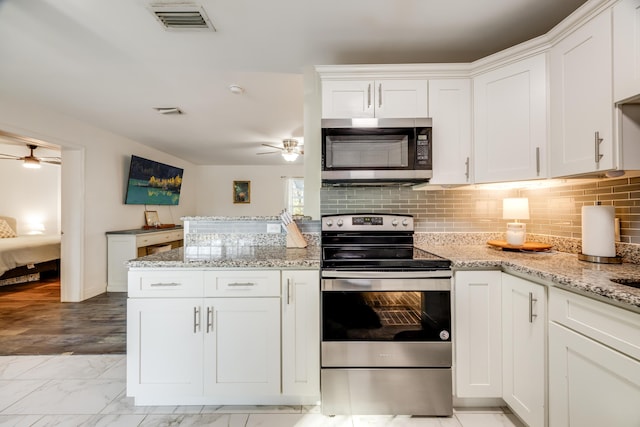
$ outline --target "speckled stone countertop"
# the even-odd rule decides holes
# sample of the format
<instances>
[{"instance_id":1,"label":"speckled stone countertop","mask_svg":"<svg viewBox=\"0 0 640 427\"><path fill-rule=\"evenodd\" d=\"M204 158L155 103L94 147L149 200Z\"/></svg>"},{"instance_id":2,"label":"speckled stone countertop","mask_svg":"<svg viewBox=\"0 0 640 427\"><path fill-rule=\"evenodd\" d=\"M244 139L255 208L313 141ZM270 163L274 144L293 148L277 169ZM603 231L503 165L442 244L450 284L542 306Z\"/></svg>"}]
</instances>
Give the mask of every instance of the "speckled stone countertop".
<instances>
[{"instance_id":1,"label":"speckled stone countertop","mask_svg":"<svg viewBox=\"0 0 640 427\"><path fill-rule=\"evenodd\" d=\"M419 245L420 248L451 260L453 269L501 269L507 272L525 274L534 280L538 279L546 284L589 296L640 313L640 289L611 282L611 278L622 278L640 281L640 265L627 263L619 264L597 264L578 260L576 254L552 251L548 252L515 252L505 251L485 245Z\"/></svg>"},{"instance_id":2,"label":"speckled stone countertop","mask_svg":"<svg viewBox=\"0 0 640 427\"><path fill-rule=\"evenodd\" d=\"M320 269L320 248L316 245L311 245L306 248L287 248L283 246L234 246L230 245L211 248L211 254L198 256L197 259L185 259L183 248L176 249L132 260L127 263L129 268L242 268L271 268Z\"/></svg>"}]
</instances>

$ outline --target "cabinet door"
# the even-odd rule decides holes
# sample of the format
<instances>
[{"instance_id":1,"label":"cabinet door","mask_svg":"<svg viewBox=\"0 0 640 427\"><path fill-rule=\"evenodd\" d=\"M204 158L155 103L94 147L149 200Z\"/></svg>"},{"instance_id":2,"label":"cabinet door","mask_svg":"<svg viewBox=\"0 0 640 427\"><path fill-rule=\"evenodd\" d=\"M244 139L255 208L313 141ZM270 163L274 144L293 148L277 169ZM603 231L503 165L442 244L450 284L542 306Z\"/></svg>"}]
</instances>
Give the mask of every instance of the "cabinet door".
<instances>
[{"instance_id":1,"label":"cabinet door","mask_svg":"<svg viewBox=\"0 0 640 427\"><path fill-rule=\"evenodd\" d=\"M549 328L549 427L591 427L608 426L627 427L638 426L640 416L640 362L599 343L555 323L551 322Z\"/></svg>"},{"instance_id":2,"label":"cabinet door","mask_svg":"<svg viewBox=\"0 0 640 427\"><path fill-rule=\"evenodd\" d=\"M531 427L545 426L546 415L545 411L546 373L545 367L546 319L546 290L544 286L513 276L503 273L502 278L503 382L503 399L519 417Z\"/></svg>"},{"instance_id":3,"label":"cabinet door","mask_svg":"<svg viewBox=\"0 0 640 427\"><path fill-rule=\"evenodd\" d=\"M474 78L474 140L475 182L497 182L543 178L547 176L545 159L547 142L546 63L545 53L534 56L483 74Z\"/></svg>"},{"instance_id":4,"label":"cabinet door","mask_svg":"<svg viewBox=\"0 0 640 427\"><path fill-rule=\"evenodd\" d=\"M375 82L374 104L375 117L382 118L422 118L429 117L428 112L428 80L380 80Z\"/></svg>"},{"instance_id":5,"label":"cabinet door","mask_svg":"<svg viewBox=\"0 0 640 427\"><path fill-rule=\"evenodd\" d=\"M450 79L446 80L429 80L429 105L428 109L433 120L433 176L429 183L436 184L465 184L472 183L471 172L471 84L469 79Z\"/></svg>"},{"instance_id":6,"label":"cabinet door","mask_svg":"<svg viewBox=\"0 0 640 427\"><path fill-rule=\"evenodd\" d=\"M345 81L322 81L322 118L363 118L374 117L374 81L368 81L349 80Z\"/></svg>"},{"instance_id":7,"label":"cabinet door","mask_svg":"<svg viewBox=\"0 0 640 427\"><path fill-rule=\"evenodd\" d=\"M203 343L201 307L203 299L128 299L127 304L127 395L153 400L167 396L198 396L202 394L202 357Z\"/></svg>"},{"instance_id":8,"label":"cabinet door","mask_svg":"<svg viewBox=\"0 0 640 427\"><path fill-rule=\"evenodd\" d=\"M617 102L640 95L640 0L620 0L613 8L613 44L614 100Z\"/></svg>"},{"instance_id":9,"label":"cabinet door","mask_svg":"<svg viewBox=\"0 0 640 427\"><path fill-rule=\"evenodd\" d=\"M607 9L554 46L550 50L551 166L551 176L556 177L573 175L611 169L616 166L612 127L613 119L612 82L611 11Z\"/></svg>"},{"instance_id":10,"label":"cabinet door","mask_svg":"<svg viewBox=\"0 0 640 427\"><path fill-rule=\"evenodd\" d=\"M114 234L112 235L107 235L108 253L108 270L107 275L108 285L107 290L110 292L127 292L127 273L126 262L137 257L136 240L135 235L120 235Z\"/></svg>"},{"instance_id":11,"label":"cabinet door","mask_svg":"<svg viewBox=\"0 0 640 427\"><path fill-rule=\"evenodd\" d=\"M455 273L454 286L455 363L456 397L502 397L502 350L501 313L501 271L459 271Z\"/></svg>"},{"instance_id":12,"label":"cabinet door","mask_svg":"<svg viewBox=\"0 0 640 427\"><path fill-rule=\"evenodd\" d=\"M290 395L312 396L320 394L319 381L320 366L319 361L319 291L320 287L318 270L305 270L297 271L283 270L282 275L283 296L282 303L282 371L283 394Z\"/></svg>"},{"instance_id":13,"label":"cabinet door","mask_svg":"<svg viewBox=\"0 0 640 427\"><path fill-rule=\"evenodd\" d=\"M225 397L236 396L280 395L280 298L205 298L204 327L205 332L204 357L204 395L209 396L216 395Z\"/></svg>"}]
</instances>

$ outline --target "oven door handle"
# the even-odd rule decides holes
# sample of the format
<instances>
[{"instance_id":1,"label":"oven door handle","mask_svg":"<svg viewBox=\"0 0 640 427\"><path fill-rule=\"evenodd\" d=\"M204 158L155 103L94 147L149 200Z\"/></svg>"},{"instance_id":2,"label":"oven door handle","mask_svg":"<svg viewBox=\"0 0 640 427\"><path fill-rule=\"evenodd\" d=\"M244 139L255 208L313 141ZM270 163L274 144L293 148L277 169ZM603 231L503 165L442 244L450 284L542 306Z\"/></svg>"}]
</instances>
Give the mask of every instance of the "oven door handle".
<instances>
[{"instance_id":1,"label":"oven door handle","mask_svg":"<svg viewBox=\"0 0 640 427\"><path fill-rule=\"evenodd\" d=\"M407 271L399 271L395 272L389 271L347 271L322 269L321 274L322 278L343 278L347 279L351 278L362 279L382 279L405 278L451 278L452 274L451 270L429 270Z\"/></svg>"}]
</instances>

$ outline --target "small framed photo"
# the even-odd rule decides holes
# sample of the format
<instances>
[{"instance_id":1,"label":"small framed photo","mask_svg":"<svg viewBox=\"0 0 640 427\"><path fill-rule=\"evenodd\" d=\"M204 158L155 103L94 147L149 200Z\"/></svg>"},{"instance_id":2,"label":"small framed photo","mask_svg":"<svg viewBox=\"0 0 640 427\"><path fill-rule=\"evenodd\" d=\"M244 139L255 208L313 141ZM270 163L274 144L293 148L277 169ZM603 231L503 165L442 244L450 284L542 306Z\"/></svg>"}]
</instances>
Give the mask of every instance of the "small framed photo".
<instances>
[{"instance_id":1,"label":"small framed photo","mask_svg":"<svg viewBox=\"0 0 640 427\"><path fill-rule=\"evenodd\" d=\"M157 211L145 211L145 221L147 226L155 226L160 225L159 219Z\"/></svg>"},{"instance_id":2,"label":"small framed photo","mask_svg":"<svg viewBox=\"0 0 640 427\"><path fill-rule=\"evenodd\" d=\"M250 203L250 181L233 181L233 203Z\"/></svg>"}]
</instances>

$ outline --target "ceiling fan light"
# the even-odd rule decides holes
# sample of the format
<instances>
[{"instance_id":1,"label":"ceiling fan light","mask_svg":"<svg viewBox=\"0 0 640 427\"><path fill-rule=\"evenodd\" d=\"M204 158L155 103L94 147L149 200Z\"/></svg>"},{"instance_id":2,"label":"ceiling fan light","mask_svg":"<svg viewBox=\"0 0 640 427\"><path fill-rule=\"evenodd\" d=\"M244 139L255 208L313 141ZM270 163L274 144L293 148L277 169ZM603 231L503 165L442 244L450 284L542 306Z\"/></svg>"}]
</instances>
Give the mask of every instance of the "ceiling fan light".
<instances>
[{"instance_id":1,"label":"ceiling fan light","mask_svg":"<svg viewBox=\"0 0 640 427\"><path fill-rule=\"evenodd\" d=\"M283 152L282 154L283 158L287 161L292 162L296 160L298 156L298 153L294 152Z\"/></svg>"},{"instance_id":2,"label":"ceiling fan light","mask_svg":"<svg viewBox=\"0 0 640 427\"><path fill-rule=\"evenodd\" d=\"M39 160L35 158L29 157L28 157L24 159L23 163L23 167L27 168L36 169L41 168L41 165Z\"/></svg>"}]
</instances>

